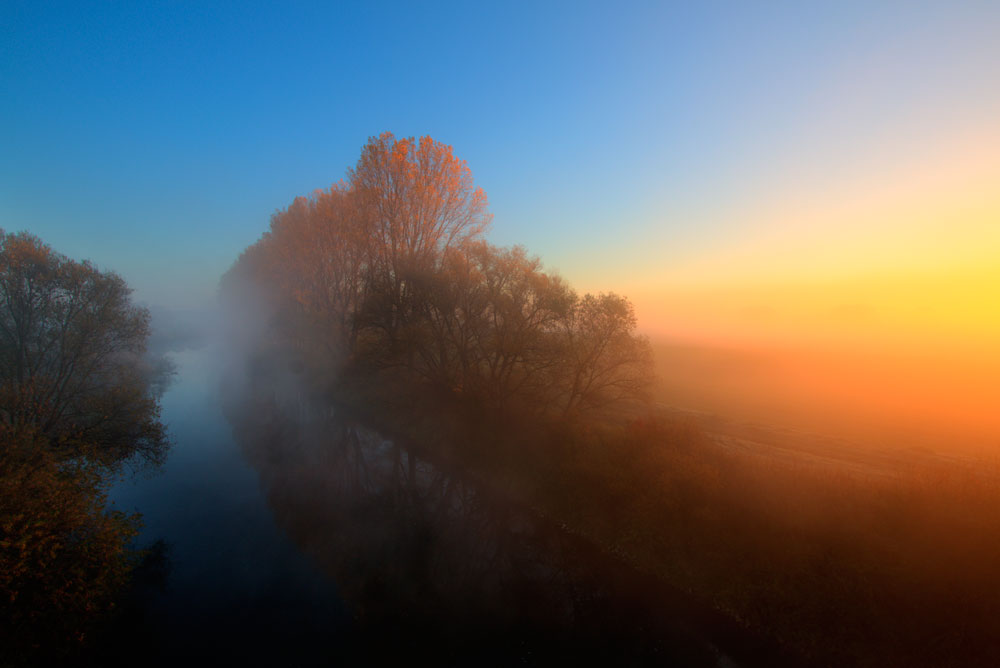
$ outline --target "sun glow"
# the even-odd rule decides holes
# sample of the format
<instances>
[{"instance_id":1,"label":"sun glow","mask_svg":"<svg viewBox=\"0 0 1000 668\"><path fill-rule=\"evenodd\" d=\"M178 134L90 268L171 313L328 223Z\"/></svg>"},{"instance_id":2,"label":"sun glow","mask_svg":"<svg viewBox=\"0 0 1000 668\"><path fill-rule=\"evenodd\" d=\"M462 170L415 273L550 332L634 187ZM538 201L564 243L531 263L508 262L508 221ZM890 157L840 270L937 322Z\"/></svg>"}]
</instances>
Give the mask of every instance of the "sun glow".
<instances>
[{"instance_id":1,"label":"sun glow","mask_svg":"<svg viewBox=\"0 0 1000 668\"><path fill-rule=\"evenodd\" d=\"M774 406L825 415L829 423L861 420L861 408L888 421L972 438L1000 431L996 410L1000 395L1000 225L1000 131L970 134L918 162L902 161L893 171L862 175L847 188L838 183L806 197L791 192L777 198L786 203L750 214L728 245L636 282L631 291L649 335L704 345L767 351L767 372L742 380L739 390L708 383L706 394L726 395L734 403L755 393L774 397Z\"/></svg>"}]
</instances>

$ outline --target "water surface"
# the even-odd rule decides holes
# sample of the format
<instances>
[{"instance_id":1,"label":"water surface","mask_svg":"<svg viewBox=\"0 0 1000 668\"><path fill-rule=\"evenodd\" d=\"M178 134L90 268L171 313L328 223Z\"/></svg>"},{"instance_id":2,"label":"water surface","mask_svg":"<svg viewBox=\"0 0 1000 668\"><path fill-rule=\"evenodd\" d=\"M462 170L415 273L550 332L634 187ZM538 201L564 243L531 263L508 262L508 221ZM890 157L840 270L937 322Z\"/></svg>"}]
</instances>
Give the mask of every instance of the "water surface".
<instances>
[{"instance_id":1,"label":"water surface","mask_svg":"<svg viewBox=\"0 0 1000 668\"><path fill-rule=\"evenodd\" d=\"M163 416L174 444L163 470L120 482L112 491L116 507L143 513L142 544L164 546L141 572L122 635L129 638L108 662L129 663L139 651L155 664L360 665L417 660L442 665L560 665L568 661L620 665L733 665L731 655L748 665L775 658L722 618L655 580L642 576L584 539L493 490L483 489L466 473L419 455L419 446L386 439L379 429L305 396L284 373L235 382L219 375L218 352L210 348L174 354L179 374L162 399Z\"/></svg>"},{"instance_id":2,"label":"water surface","mask_svg":"<svg viewBox=\"0 0 1000 668\"><path fill-rule=\"evenodd\" d=\"M327 654L329 636L342 630L350 620L333 583L294 544L276 524L260 482L260 475L249 466L232 436L232 428L221 412L217 356L212 348L171 353L179 372L162 399L162 419L168 427L173 446L164 468L124 480L113 488L111 498L118 509L142 512L144 526L138 542L144 546L165 542L167 570L162 588L155 581L142 592L140 629L152 657L171 664L174 657L198 657L200 661L216 655L262 663L276 656L314 663Z\"/></svg>"}]
</instances>

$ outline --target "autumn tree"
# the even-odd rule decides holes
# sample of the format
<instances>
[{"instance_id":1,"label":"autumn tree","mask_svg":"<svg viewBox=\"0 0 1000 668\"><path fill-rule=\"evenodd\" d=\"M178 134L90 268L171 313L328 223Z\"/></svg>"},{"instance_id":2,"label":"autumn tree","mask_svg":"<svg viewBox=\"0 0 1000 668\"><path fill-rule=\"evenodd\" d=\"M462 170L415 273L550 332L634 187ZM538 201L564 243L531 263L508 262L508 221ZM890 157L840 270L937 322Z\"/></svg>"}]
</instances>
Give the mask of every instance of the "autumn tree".
<instances>
[{"instance_id":1,"label":"autumn tree","mask_svg":"<svg viewBox=\"0 0 1000 668\"><path fill-rule=\"evenodd\" d=\"M284 322L284 330L293 334L296 347L314 363L320 363L321 358L329 362L328 371L332 372L354 350L360 321L359 314L368 290L366 278L369 246L368 231L364 226L365 217L358 214L355 197L346 184L338 184L327 190L318 191L309 197L299 197L286 209L276 213L272 218L270 231L262 242L263 268L269 288L280 293L283 306L278 315Z\"/></svg>"},{"instance_id":2,"label":"autumn tree","mask_svg":"<svg viewBox=\"0 0 1000 668\"><path fill-rule=\"evenodd\" d=\"M88 635L114 612L117 596L127 582L137 557L130 544L139 529L138 516L105 510L107 479L102 466L86 459L62 461L38 434L24 429L14 432L8 425L0 424L0 644L4 649L3 665L33 665L61 661L88 640Z\"/></svg>"},{"instance_id":3,"label":"autumn tree","mask_svg":"<svg viewBox=\"0 0 1000 668\"><path fill-rule=\"evenodd\" d=\"M485 191L475 186L471 172L465 162L455 157L451 147L427 137L397 139L390 133L384 133L365 145L356 167L350 171L348 179L369 233L369 281L371 288L368 323L383 330L391 345L396 345L400 330L408 324L413 309L411 284L421 276L438 269L446 251L482 236L490 222Z\"/></svg>"},{"instance_id":4,"label":"autumn tree","mask_svg":"<svg viewBox=\"0 0 1000 668\"><path fill-rule=\"evenodd\" d=\"M154 462L162 456L166 443L153 390L155 366L145 360L145 344L150 332L148 310L131 304L129 288L119 275L101 271L88 262L75 262L58 253L28 233L10 234L0 231L0 398L0 421L13 432L32 430L68 457L77 456L83 443L92 446L88 454L111 466L137 454Z\"/></svg>"},{"instance_id":5,"label":"autumn tree","mask_svg":"<svg viewBox=\"0 0 1000 668\"><path fill-rule=\"evenodd\" d=\"M149 313L131 303L129 289L120 276L63 256L28 233L10 234L0 231L0 642L6 649L5 661L35 664L65 658L114 607L115 598L128 579L135 557L130 541L137 534L137 517L107 510L105 494L114 470L135 456L147 462L160 462L168 445L158 415L157 396L166 367L146 357L145 346L149 331Z\"/></svg>"},{"instance_id":6,"label":"autumn tree","mask_svg":"<svg viewBox=\"0 0 1000 668\"><path fill-rule=\"evenodd\" d=\"M541 414L580 414L643 397L651 369L648 345L634 333L635 317L628 301L614 295L578 297L566 284L522 248L500 249L481 239L490 221L485 193L475 186L468 166L453 155L452 148L431 139L398 139L388 133L370 140L345 182L297 200L272 218L270 230L240 258L227 278L228 283L255 282L267 297L271 317L268 341L281 340L314 370L314 376L331 372L323 357L347 360L391 383L423 383L503 409L516 405Z\"/></svg>"}]
</instances>

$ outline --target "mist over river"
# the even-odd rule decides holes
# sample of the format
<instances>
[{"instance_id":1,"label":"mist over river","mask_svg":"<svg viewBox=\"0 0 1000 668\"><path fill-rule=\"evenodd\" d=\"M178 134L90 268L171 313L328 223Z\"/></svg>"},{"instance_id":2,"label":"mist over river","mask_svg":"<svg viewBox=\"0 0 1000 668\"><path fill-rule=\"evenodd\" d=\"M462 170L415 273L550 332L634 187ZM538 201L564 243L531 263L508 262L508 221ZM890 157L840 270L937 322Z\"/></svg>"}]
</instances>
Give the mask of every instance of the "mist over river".
<instances>
[{"instance_id":1,"label":"mist over river","mask_svg":"<svg viewBox=\"0 0 1000 668\"><path fill-rule=\"evenodd\" d=\"M348 626L350 618L334 587L276 524L260 482L260 475L245 461L220 406L218 350L206 348L170 353L178 372L162 399L162 417L168 427L173 447L162 470L141 472L118 483L109 495L116 508L144 515L140 546L165 542L166 567L151 575L154 582L141 591L139 631L147 636L149 658L167 664L194 655L202 660L213 654L229 659L263 663L273 659L305 661L318 655L322 638L324 654L329 650L327 639ZM162 588L155 581L165 575Z\"/></svg>"},{"instance_id":2,"label":"mist over river","mask_svg":"<svg viewBox=\"0 0 1000 668\"><path fill-rule=\"evenodd\" d=\"M720 618L629 569L586 542L533 514L477 489L459 473L440 469L372 430L329 409L305 409L264 381L255 390L222 381L219 350L210 347L171 353L178 373L162 399L162 415L173 445L164 468L125 478L111 490L114 507L144 515L140 546L153 546L121 624L127 644L113 643L101 660L124 664L137 657L160 666L190 661L250 665L355 665L417 657L443 665L544 665L586 658L612 663L623 657L636 664L751 665L775 657L770 650Z\"/></svg>"}]
</instances>

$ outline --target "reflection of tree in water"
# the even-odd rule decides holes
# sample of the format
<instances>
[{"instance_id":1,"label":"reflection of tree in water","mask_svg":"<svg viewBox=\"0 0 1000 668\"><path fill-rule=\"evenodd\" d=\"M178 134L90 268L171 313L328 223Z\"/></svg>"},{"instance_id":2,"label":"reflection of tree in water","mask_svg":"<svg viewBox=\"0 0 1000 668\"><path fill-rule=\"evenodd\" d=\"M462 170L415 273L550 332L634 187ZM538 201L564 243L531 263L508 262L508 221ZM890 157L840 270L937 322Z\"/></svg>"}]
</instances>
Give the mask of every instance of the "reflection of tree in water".
<instances>
[{"instance_id":1,"label":"reflection of tree in water","mask_svg":"<svg viewBox=\"0 0 1000 668\"><path fill-rule=\"evenodd\" d=\"M362 635L373 633L400 645L444 646L463 655L536 657L552 652L588 655L607 651L609 658L626 656L658 662L671 656L696 665L715 661L715 653L674 620L663 620L660 603L580 540L557 529L540 518L476 489L467 478L411 454L409 450L350 420L321 411L303 418L301 408L285 412L272 400L231 404L227 410L243 452L259 473L280 527L334 579L357 618Z\"/></svg>"}]
</instances>

